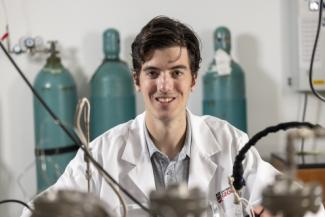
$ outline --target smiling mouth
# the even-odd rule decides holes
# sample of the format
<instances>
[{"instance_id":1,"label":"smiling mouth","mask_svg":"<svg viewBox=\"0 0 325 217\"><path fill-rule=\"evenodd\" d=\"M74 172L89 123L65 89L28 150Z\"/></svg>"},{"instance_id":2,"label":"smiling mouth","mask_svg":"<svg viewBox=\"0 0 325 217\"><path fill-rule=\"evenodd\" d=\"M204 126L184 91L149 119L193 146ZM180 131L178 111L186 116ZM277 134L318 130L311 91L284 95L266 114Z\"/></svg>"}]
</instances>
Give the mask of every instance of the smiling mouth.
<instances>
[{"instance_id":1,"label":"smiling mouth","mask_svg":"<svg viewBox=\"0 0 325 217\"><path fill-rule=\"evenodd\" d=\"M172 102L175 98L176 97L158 97L154 98L157 99L155 100L161 103L168 103Z\"/></svg>"}]
</instances>

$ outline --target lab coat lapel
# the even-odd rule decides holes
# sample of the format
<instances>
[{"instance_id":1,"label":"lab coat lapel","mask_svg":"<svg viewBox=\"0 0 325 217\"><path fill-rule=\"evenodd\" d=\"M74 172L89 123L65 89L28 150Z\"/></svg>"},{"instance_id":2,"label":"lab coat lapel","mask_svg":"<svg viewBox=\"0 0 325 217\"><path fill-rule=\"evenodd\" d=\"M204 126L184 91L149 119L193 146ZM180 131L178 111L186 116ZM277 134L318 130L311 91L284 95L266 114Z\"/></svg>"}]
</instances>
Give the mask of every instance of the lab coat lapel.
<instances>
[{"instance_id":1,"label":"lab coat lapel","mask_svg":"<svg viewBox=\"0 0 325 217\"><path fill-rule=\"evenodd\" d=\"M214 155L221 150L218 142L216 141L214 136L209 128L202 118L195 116L190 113L191 122L192 130L192 140L190 160L190 168L188 184L189 188L198 187L202 190L207 193L209 189L210 183L216 171L218 166L211 158Z\"/></svg>"},{"instance_id":2,"label":"lab coat lapel","mask_svg":"<svg viewBox=\"0 0 325 217\"><path fill-rule=\"evenodd\" d=\"M122 155L122 159L127 162L133 165L133 167L128 173L128 175L133 182L143 193L148 200L149 196L149 193L155 189L155 184L152 166L151 163L148 151L146 146L144 134L144 113L137 117L136 121L135 126L131 128L125 149Z\"/></svg>"},{"instance_id":3,"label":"lab coat lapel","mask_svg":"<svg viewBox=\"0 0 325 217\"><path fill-rule=\"evenodd\" d=\"M142 157L137 163L133 170L130 171L129 175L132 180L139 189L143 192L147 199L149 199L149 195L152 190L155 190L155 183L153 173L153 171L150 159L145 158L147 157Z\"/></svg>"}]
</instances>

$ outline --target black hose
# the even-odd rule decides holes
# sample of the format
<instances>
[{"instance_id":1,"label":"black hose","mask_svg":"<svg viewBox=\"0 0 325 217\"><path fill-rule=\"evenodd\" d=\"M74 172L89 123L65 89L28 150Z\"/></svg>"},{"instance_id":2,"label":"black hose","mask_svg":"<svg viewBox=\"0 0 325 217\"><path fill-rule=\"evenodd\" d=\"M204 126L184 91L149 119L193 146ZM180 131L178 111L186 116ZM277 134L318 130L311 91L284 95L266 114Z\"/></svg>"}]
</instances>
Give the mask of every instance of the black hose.
<instances>
[{"instance_id":1,"label":"black hose","mask_svg":"<svg viewBox=\"0 0 325 217\"><path fill-rule=\"evenodd\" d=\"M244 181L243 174L244 170L243 167L242 162L245 158L245 156L249 149L253 146L263 137L264 137L270 133L274 133L280 130L284 130L284 131L291 128L301 128L303 127L313 129L317 127L320 127L320 125L316 125L306 122L284 122L286 123L281 123L277 125L268 127L254 135L244 146L239 152L235 159L232 176L234 180L233 184L236 190L240 190L245 184L245 179Z\"/></svg>"}]
</instances>

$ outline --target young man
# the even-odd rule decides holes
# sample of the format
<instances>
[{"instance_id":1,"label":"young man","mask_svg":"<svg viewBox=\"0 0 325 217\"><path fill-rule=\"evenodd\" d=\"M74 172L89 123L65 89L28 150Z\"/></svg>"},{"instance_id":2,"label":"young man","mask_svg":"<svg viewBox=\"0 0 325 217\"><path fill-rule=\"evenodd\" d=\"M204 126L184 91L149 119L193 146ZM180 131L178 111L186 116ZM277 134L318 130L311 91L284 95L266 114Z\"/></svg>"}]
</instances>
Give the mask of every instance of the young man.
<instances>
[{"instance_id":1,"label":"young man","mask_svg":"<svg viewBox=\"0 0 325 217\"><path fill-rule=\"evenodd\" d=\"M234 195L229 188L228 176L231 176L234 159L239 150L248 140L247 135L235 128L226 122L211 116L196 116L187 109L188 98L196 86L199 64L201 60L199 42L192 30L185 25L167 17L160 16L153 19L144 27L135 39L132 45L132 52L134 72L133 76L136 89L143 95L146 111L129 122L116 126L94 140L91 144L93 156L108 172L113 177L136 198L143 204L148 204L148 197L150 192L155 189L164 188L170 184L183 182L187 184L188 188L198 187L206 193L210 203L219 206L227 216L235 216L236 206L233 202ZM243 195L252 205L256 205L260 202L262 189L273 180L273 176L278 172L271 166L262 160L256 150L252 148L247 155L244 164L245 170L244 174L247 185ZM51 189L58 189L71 188L86 191L85 165L83 152L79 150L76 156L67 167L64 173ZM95 193L108 204L110 211L121 215L121 205L116 195L96 169L92 168L91 191ZM139 207L127 197L125 198L130 216L143 215Z\"/></svg>"}]
</instances>

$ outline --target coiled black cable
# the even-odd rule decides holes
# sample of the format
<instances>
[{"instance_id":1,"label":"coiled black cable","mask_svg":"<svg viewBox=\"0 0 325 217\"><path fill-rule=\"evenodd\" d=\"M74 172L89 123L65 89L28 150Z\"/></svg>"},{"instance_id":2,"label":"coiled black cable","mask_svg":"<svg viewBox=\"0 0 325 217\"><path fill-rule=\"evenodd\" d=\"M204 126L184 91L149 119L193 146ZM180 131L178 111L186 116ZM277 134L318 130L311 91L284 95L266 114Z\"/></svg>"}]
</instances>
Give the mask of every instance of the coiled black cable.
<instances>
[{"instance_id":1,"label":"coiled black cable","mask_svg":"<svg viewBox=\"0 0 325 217\"><path fill-rule=\"evenodd\" d=\"M244 146L239 152L235 159L235 161L233 167L233 172L232 176L234 179L233 185L237 191L242 189L242 188L245 184L245 179L244 181L243 174L244 170L243 167L242 162L245 158L245 156L249 149L257 143L260 139L264 137L270 133L274 133L281 130L287 130L291 128L304 128L302 127L313 129L314 129L321 126L319 125L312 124L308 122L284 122L286 123L281 123L277 125L268 127L254 135Z\"/></svg>"}]
</instances>

